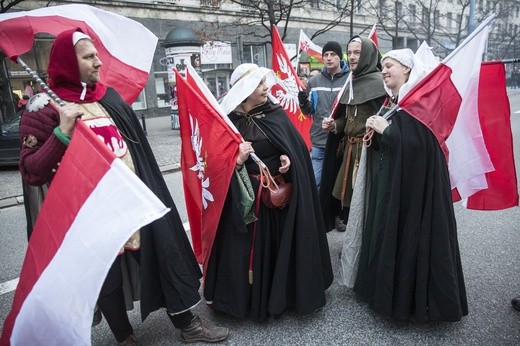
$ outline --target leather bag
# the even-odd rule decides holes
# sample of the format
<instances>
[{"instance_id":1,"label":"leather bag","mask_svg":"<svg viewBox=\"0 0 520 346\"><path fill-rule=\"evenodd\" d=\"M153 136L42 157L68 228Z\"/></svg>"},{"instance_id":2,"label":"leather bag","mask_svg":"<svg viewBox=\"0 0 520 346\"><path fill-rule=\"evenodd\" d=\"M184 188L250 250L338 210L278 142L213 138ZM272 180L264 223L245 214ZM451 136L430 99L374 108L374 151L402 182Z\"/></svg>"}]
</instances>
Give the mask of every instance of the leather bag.
<instances>
[{"instance_id":1,"label":"leather bag","mask_svg":"<svg viewBox=\"0 0 520 346\"><path fill-rule=\"evenodd\" d=\"M261 195L261 199L265 206L269 208L278 209L284 209L290 202L291 197L292 193L292 183L284 181L282 173L274 177L273 178L277 186L272 189L268 188L262 188Z\"/></svg>"}]
</instances>

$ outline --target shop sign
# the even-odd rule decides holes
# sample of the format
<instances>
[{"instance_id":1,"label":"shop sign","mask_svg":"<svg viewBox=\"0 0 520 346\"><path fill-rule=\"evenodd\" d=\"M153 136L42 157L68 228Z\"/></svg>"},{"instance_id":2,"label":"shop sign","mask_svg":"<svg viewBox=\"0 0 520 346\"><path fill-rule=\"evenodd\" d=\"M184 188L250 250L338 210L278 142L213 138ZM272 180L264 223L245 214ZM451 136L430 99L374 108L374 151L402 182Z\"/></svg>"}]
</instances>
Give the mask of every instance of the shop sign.
<instances>
[{"instance_id":1,"label":"shop sign","mask_svg":"<svg viewBox=\"0 0 520 346\"><path fill-rule=\"evenodd\" d=\"M201 64L232 64L232 55L231 44L227 42L215 41L208 41L202 46L201 53Z\"/></svg>"}]
</instances>

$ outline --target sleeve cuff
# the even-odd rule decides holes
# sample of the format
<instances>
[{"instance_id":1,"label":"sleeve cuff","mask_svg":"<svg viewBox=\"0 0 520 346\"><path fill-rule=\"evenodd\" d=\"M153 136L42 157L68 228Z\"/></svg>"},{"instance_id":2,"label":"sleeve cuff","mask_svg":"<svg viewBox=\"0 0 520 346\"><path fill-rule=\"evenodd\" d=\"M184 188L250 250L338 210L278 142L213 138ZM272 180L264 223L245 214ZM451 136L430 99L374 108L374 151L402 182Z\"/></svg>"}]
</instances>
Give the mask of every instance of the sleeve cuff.
<instances>
[{"instance_id":1,"label":"sleeve cuff","mask_svg":"<svg viewBox=\"0 0 520 346\"><path fill-rule=\"evenodd\" d=\"M69 135L64 135L61 131L61 130L58 125L57 127L54 128L53 133L62 143L68 146L70 142L71 138Z\"/></svg>"}]
</instances>

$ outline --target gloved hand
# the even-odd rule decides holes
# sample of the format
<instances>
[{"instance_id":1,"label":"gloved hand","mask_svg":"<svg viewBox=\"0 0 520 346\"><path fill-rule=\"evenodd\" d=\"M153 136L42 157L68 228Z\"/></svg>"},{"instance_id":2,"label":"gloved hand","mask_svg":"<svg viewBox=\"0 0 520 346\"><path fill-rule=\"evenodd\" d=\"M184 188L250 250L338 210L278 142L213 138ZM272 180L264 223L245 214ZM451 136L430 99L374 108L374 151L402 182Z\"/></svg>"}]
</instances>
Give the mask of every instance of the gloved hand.
<instances>
[{"instance_id":1,"label":"gloved hand","mask_svg":"<svg viewBox=\"0 0 520 346\"><path fill-rule=\"evenodd\" d=\"M305 91L299 91L298 96L299 103L300 107L308 107L309 103L308 95L307 95Z\"/></svg>"}]
</instances>

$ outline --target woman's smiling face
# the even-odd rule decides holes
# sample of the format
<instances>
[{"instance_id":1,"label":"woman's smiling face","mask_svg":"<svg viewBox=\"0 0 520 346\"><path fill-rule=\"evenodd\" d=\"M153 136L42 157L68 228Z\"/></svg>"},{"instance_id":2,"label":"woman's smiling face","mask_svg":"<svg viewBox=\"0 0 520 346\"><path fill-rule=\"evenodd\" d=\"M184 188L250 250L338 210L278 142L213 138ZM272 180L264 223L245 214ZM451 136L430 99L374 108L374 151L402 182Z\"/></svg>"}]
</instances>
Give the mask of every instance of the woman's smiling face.
<instances>
[{"instance_id":1,"label":"woman's smiling face","mask_svg":"<svg viewBox=\"0 0 520 346\"><path fill-rule=\"evenodd\" d=\"M399 92L400 87L407 81L410 72L410 68L406 67L396 60L389 58L385 58L382 62L382 74L385 85L391 90L392 90L393 96L397 96Z\"/></svg>"}]
</instances>

